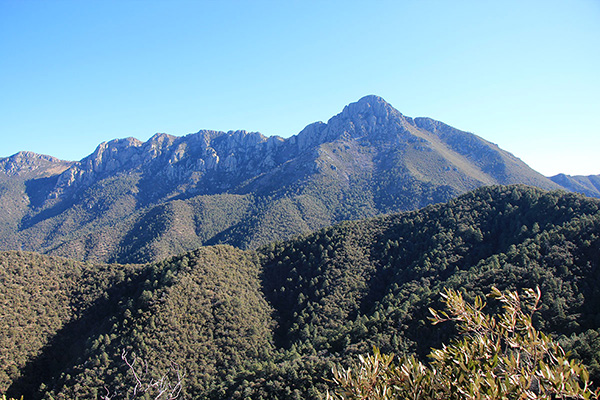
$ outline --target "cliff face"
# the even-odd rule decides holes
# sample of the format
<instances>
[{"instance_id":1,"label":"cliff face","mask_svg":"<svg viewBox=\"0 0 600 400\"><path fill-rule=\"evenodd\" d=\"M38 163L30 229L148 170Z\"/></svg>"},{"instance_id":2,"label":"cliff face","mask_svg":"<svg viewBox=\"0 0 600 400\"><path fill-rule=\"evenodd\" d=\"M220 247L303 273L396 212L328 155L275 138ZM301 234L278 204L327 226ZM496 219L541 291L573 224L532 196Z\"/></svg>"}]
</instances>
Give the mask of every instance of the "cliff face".
<instances>
[{"instance_id":1,"label":"cliff face","mask_svg":"<svg viewBox=\"0 0 600 400\"><path fill-rule=\"evenodd\" d=\"M523 183L546 189L561 187L530 168L516 157L479 137L428 118L411 118L403 115L380 97L367 96L348 106L326 123L313 123L291 138L267 137L255 132L237 131L224 132L202 131L182 137L158 133L145 143L131 137L100 144L92 154L78 162L72 163L30 153L21 153L0 161L0 175L8 207L13 209L9 225L0 236L0 247L7 249L19 248L100 261L147 261L209 243L227 243L246 248L287 237L342 221L419 208L432 203L441 202L482 185Z\"/></svg>"}]
</instances>

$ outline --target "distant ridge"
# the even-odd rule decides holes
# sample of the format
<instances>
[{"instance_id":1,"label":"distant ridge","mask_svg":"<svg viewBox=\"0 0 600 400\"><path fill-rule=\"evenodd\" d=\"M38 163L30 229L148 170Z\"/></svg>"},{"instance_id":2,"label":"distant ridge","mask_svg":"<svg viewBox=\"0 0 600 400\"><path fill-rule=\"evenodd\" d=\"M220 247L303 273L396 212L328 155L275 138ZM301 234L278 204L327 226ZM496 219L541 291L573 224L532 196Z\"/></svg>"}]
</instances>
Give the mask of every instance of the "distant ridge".
<instances>
[{"instance_id":1,"label":"distant ridge","mask_svg":"<svg viewBox=\"0 0 600 400\"><path fill-rule=\"evenodd\" d=\"M560 185L570 191L581 193L587 196L600 198L600 175L580 176L572 176L563 174L559 174L549 178L554 182Z\"/></svg>"},{"instance_id":2,"label":"distant ridge","mask_svg":"<svg viewBox=\"0 0 600 400\"><path fill-rule=\"evenodd\" d=\"M78 162L65 162L49 157L24 153L0 160L0 197L5 211L0 216L0 249L22 249L92 261L145 262L188 251L206 244L226 243L242 248L251 248L343 221L414 209L441 202L481 186L490 185L524 184L550 190L562 187L530 168L518 158L482 138L428 118L413 118L403 115L380 97L371 95L350 104L326 123L316 121L291 138L266 137L256 132L237 131L221 132L204 130L182 137L158 133L146 142L131 138L113 140L99 145L93 153Z\"/></svg>"},{"instance_id":3,"label":"distant ridge","mask_svg":"<svg viewBox=\"0 0 600 400\"><path fill-rule=\"evenodd\" d=\"M0 158L0 170L7 176L13 176L18 175L30 177L34 177L47 176L59 174L75 163L73 162L63 161L51 156L38 154L27 151L21 151L9 157L4 158Z\"/></svg>"}]
</instances>

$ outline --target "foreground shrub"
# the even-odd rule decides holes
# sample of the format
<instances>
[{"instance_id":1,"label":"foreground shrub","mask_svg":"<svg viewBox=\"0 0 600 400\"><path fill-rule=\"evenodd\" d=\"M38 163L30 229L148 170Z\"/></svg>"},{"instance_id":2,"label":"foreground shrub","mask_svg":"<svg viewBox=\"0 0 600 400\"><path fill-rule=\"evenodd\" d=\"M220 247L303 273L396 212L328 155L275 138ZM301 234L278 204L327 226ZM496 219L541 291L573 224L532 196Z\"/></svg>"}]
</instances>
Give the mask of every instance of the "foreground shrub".
<instances>
[{"instance_id":1,"label":"foreground shrub","mask_svg":"<svg viewBox=\"0 0 600 400\"><path fill-rule=\"evenodd\" d=\"M431 352L429 365L423 364L413 356L400 358L397 364L393 355L381 354L377 348L371 356L359 357L359 362L350 368L333 368L333 381L337 386L335 392L327 395L329 400L339 399L344 400L364 399L377 400L402 399L598 399L598 394L591 391L588 372L580 363L567 357L561 346L546 335L536 330L532 324L532 314L537 310L541 295L539 290L526 289L521 297L515 292L502 293L494 287L488 296L501 302L504 310L496 316L484 314L485 301L478 296L472 304L467 303L459 292L447 289L442 295L447 311L436 311L431 309L433 325L450 320L456 322L461 338Z\"/></svg>"}]
</instances>

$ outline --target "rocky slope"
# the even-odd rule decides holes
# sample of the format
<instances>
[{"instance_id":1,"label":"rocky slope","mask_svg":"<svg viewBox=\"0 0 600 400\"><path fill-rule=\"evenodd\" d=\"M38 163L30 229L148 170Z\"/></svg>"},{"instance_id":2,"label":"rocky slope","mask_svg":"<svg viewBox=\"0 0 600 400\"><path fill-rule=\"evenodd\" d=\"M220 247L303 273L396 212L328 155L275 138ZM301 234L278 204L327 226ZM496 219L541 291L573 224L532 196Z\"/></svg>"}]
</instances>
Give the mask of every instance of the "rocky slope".
<instances>
[{"instance_id":1,"label":"rocky slope","mask_svg":"<svg viewBox=\"0 0 600 400\"><path fill-rule=\"evenodd\" d=\"M403 115L378 96L367 96L349 105L326 123L313 123L298 134L287 139L243 131L227 132L203 131L182 137L158 134L145 143L132 138L115 140L102 144L89 156L76 163L66 163L44 156L36 156L45 174L31 176L25 158L19 163L16 156L0 160L0 182L9 208L0 218L10 221L0 237L0 247L4 249L23 249L88 260L132 262L155 260L207 244L227 243L244 248L250 248L341 221L418 208L442 201L484 185L521 183L547 189L558 189L559 185L533 170L516 157L479 137L428 118L411 118Z\"/></svg>"}]
</instances>

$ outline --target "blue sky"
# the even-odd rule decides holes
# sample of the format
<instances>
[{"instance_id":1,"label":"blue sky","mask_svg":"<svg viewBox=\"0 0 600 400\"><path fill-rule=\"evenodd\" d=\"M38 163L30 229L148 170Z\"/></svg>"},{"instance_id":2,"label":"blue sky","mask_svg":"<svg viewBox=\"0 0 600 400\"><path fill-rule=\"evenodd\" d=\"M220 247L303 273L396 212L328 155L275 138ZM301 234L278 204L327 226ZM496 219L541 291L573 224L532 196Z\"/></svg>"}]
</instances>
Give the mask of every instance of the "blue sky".
<instances>
[{"instance_id":1,"label":"blue sky","mask_svg":"<svg viewBox=\"0 0 600 400\"><path fill-rule=\"evenodd\" d=\"M289 138L311 122L326 120L366 94L380 95L405 115L430 117L474 133L508 150L543 174L600 174L600 0L546 1L170 1L34 1L0 0L0 158L24 149L76 161L91 153L100 142L132 136L144 141L158 131L180 136L203 129L228 130L242 129Z\"/></svg>"}]
</instances>

